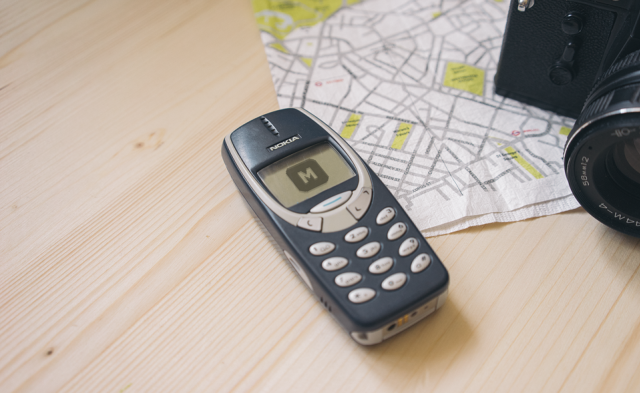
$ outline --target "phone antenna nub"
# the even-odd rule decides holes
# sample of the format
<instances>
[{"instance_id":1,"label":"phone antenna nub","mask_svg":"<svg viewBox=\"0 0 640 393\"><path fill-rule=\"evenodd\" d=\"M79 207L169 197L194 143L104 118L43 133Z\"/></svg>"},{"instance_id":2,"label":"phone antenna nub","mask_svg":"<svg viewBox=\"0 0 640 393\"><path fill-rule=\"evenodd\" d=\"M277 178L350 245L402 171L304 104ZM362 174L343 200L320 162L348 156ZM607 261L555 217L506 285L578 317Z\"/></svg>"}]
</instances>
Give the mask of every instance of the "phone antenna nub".
<instances>
[{"instance_id":1,"label":"phone antenna nub","mask_svg":"<svg viewBox=\"0 0 640 393\"><path fill-rule=\"evenodd\" d=\"M260 119L270 132L274 135L279 135L279 133L277 129L275 127L266 117L262 116L260 116Z\"/></svg>"}]
</instances>

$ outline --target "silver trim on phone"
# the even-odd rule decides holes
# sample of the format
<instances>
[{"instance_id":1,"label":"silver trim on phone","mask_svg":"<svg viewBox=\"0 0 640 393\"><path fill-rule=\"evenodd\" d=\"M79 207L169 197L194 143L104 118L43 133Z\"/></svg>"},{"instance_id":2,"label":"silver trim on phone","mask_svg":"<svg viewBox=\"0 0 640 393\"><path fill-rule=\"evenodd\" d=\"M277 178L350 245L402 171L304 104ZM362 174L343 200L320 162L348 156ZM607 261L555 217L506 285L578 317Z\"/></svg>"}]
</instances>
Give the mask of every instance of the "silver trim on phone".
<instances>
[{"instance_id":1,"label":"silver trim on phone","mask_svg":"<svg viewBox=\"0 0 640 393\"><path fill-rule=\"evenodd\" d=\"M444 304L448 294L448 289L437 297L430 300L404 316L376 330L367 332L359 332L355 331L350 333L353 339L360 344L365 345L372 345L377 344L391 337L396 335L412 326L428 316L438 309Z\"/></svg>"},{"instance_id":2,"label":"silver trim on phone","mask_svg":"<svg viewBox=\"0 0 640 393\"><path fill-rule=\"evenodd\" d=\"M344 141L336 132L327 126L314 115L303 109L299 108L295 108L313 120L325 130L329 133L350 159L354 165L359 178L357 187L353 192L350 198L341 206L333 210L323 213L315 213L301 214L293 212L285 208L272 197L260 184L251 173L239 155L235 147L231 141L231 134L225 135L225 141L233 160L251 189L263 202L270 209L279 217L292 225L296 226L301 219L307 219L322 218L322 233L326 233L335 232L346 229L356 224L357 220L353 216L346 208L358 198L363 189L372 187L371 179L364 164L349 144Z\"/></svg>"}]
</instances>

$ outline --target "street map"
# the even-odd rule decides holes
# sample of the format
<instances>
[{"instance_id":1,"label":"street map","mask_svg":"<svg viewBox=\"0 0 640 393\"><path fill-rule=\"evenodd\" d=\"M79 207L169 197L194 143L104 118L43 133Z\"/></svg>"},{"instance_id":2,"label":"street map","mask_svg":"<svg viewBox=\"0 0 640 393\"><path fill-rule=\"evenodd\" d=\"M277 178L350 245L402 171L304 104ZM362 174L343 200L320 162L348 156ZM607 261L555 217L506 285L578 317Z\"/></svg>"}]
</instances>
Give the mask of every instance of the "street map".
<instances>
[{"instance_id":1,"label":"street map","mask_svg":"<svg viewBox=\"0 0 640 393\"><path fill-rule=\"evenodd\" d=\"M563 147L574 120L557 115L495 94L493 84L509 5L509 1L483 0L252 0L255 16L260 29L280 107L304 107L337 131L360 155L389 188L426 236L446 233L485 223L512 221L560 212L578 207L563 173Z\"/></svg>"}]
</instances>

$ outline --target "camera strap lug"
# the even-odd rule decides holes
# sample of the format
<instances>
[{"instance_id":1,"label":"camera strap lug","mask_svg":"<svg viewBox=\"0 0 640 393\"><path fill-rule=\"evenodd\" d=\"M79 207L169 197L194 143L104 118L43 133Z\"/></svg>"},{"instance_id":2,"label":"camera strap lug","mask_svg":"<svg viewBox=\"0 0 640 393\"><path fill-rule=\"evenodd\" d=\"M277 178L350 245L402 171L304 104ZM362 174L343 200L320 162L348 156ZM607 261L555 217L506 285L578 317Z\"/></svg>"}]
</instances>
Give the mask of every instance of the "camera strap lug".
<instances>
[{"instance_id":1,"label":"camera strap lug","mask_svg":"<svg viewBox=\"0 0 640 393\"><path fill-rule=\"evenodd\" d=\"M529 8L533 7L534 3L534 0L518 0L518 11L523 12L527 10Z\"/></svg>"}]
</instances>

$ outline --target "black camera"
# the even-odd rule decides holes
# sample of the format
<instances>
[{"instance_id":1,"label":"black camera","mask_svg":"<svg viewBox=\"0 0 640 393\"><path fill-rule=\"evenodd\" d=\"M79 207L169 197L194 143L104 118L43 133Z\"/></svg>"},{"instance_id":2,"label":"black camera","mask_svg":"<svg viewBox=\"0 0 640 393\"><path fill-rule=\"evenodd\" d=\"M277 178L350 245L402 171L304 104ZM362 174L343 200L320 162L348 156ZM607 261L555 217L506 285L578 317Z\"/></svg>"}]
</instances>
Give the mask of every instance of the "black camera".
<instances>
[{"instance_id":1,"label":"black camera","mask_svg":"<svg viewBox=\"0 0 640 393\"><path fill-rule=\"evenodd\" d=\"M495 81L496 93L563 115L578 118L565 144L564 159L565 172L574 196L588 212L603 223L621 232L640 237L640 0L512 0Z\"/></svg>"}]
</instances>

